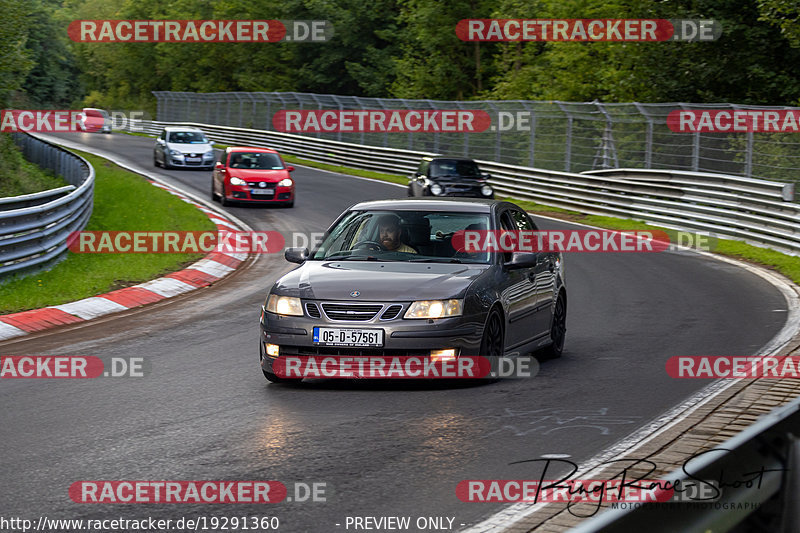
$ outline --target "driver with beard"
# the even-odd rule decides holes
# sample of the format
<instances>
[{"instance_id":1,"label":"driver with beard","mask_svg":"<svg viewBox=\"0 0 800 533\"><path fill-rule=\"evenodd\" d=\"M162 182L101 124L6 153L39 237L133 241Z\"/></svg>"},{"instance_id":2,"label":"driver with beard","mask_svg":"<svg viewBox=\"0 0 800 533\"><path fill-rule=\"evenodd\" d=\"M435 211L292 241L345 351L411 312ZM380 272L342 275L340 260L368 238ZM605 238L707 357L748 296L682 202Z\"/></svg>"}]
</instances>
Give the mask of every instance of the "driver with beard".
<instances>
[{"instance_id":1,"label":"driver with beard","mask_svg":"<svg viewBox=\"0 0 800 533\"><path fill-rule=\"evenodd\" d=\"M415 249L401 241L401 222L398 216L392 214L382 215L378 222L379 232L379 242L387 251L402 252L415 254L419 253Z\"/></svg>"}]
</instances>

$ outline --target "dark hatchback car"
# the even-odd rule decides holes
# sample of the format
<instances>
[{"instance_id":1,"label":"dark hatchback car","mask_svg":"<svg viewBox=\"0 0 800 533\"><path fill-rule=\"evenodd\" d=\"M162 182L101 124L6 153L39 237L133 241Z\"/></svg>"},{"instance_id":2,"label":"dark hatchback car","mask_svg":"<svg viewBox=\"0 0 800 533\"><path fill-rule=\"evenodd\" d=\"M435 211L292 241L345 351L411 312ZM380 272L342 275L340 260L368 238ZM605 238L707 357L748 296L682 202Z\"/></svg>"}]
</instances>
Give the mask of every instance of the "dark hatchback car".
<instances>
[{"instance_id":1,"label":"dark hatchback car","mask_svg":"<svg viewBox=\"0 0 800 533\"><path fill-rule=\"evenodd\" d=\"M481 172L476 162L472 159L453 157L433 157L423 159L417 170L410 178L408 189L408 196L413 197L425 196L444 197L468 197L490 199L494 199L494 191L487 181L491 176Z\"/></svg>"},{"instance_id":2,"label":"dark hatchback car","mask_svg":"<svg viewBox=\"0 0 800 533\"><path fill-rule=\"evenodd\" d=\"M429 199L366 201L352 206L331 225L319 247L311 253L305 248L287 248L285 259L302 265L275 281L261 310L260 359L264 376L271 381L286 381L273 372L273 364L279 357L303 355L359 356L432 356L434 351L438 357L522 355L545 347L550 357L560 356L564 344L567 299L561 253L534 253L466 252L453 248L453 235L460 230L536 230L535 224L523 209L509 202L489 200ZM391 234L387 222L396 223L397 234Z\"/></svg>"}]
</instances>

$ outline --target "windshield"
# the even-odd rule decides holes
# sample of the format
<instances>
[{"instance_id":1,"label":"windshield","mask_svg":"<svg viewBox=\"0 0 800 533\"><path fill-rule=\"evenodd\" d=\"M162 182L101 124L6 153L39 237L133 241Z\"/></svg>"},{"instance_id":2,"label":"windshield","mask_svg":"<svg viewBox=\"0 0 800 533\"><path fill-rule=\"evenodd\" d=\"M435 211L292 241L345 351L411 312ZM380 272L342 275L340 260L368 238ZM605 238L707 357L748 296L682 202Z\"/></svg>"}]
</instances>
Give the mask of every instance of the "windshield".
<instances>
[{"instance_id":1,"label":"windshield","mask_svg":"<svg viewBox=\"0 0 800 533\"><path fill-rule=\"evenodd\" d=\"M205 144L209 142L202 132L188 131L176 131L169 133L168 142L172 143L193 144Z\"/></svg>"},{"instance_id":2,"label":"windshield","mask_svg":"<svg viewBox=\"0 0 800 533\"><path fill-rule=\"evenodd\" d=\"M452 160L435 160L430 163L430 177L461 177L478 178L482 176L476 163L470 160Z\"/></svg>"},{"instance_id":3,"label":"windshield","mask_svg":"<svg viewBox=\"0 0 800 533\"><path fill-rule=\"evenodd\" d=\"M278 170L286 168L278 154L272 153L258 153L236 152L231 154L229 166L232 168L253 169L263 169Z\"/></svg>"},{"instance_id":4,"label":"windshield","mask_svg":"<svg viewBox=\"0 0 800 533\"><path fill-rule=\"evenodd\" d=\"M489 230L489 216L485 213L368 210L350 212L333 227L320 246L311 256L311 260L324 260L328 259L457 263L489 263L490 257L488 252L472 253L458 252L453 248L452 239L456 232L464 230Z\"/></svg>"}]
</instances>

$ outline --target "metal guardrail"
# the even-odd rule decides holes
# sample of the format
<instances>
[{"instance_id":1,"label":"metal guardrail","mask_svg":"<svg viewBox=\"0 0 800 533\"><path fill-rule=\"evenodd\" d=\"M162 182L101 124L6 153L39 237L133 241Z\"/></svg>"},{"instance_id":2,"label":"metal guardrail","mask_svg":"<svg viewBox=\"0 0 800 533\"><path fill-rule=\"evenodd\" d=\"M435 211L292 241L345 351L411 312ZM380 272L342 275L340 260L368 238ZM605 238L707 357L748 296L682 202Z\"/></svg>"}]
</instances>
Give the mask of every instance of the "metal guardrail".
<instances>
[{"instance_id":1,"label":"metal guardrail","mask_svg":"<svg viewBox=\"0 0 800 533\"><path fill-rule=\"evenodd\" d=\"M757 106L726 103L618 103L511 100L484 100L450 101L415 99L376 98L293 92L228 92L206 93L154 91L157 102L157 120L173 122L193 122L271 131L274 114L281 110L476 110L488 113L493 127L483 132L416 132L412 133L324 132L306 134L316 138L411 151L425 151L458 155L508 164L570 172L626 167L718 173L800 183L800 145L792 134L751 132L695 133L674 132L667 125L667 116L674 110L740 110L765 109L798 111L798 107Z\"/></svg>"},{"instance_id":2,"label":"metal guardrail","mask_svg":"<svg viewBox=\"0 0 800 533\"><path fill-rule=\"evenodd\" d=\"M67 239L70 232L83 230L92 214L95 175L93 167L84 159L61 148L29 135L17 133L12 135L15 141L21 148L26 159L64 178L70 185L43 192L0 199L0 280L14 273L45 269L59 261L67 254Z\"/></svg>"},{"instance_id":3,"label":"metal guardrail","mask_svg":"<svg viewBox=\"0 0 800 533\"><path fill-rule=\"evenodd\" d=\"M800 252L800 204L794 202L794 189L792 184L717 174L691 172L625 169L569 173L477 160L482 169L491 173L490 182L499 194L585 213L632 218L671 228L708 232L778 249L795 255ZM268 147L316 161L395 174L409 174L417 168L420 158L433 153L354 144L284 133L205 124L144 121L135 125L138 131L156 134L166 125L181 125L201 128L215 142L233 145L248 145Z\"/></svg>"},{"instance_id":4,"label":"metal guardrail","mask_svg":"<svg viewBox=\"0 0 800 533\"><path fill-rule=\"evenodd\" d=\"M699 480L719 482L722 478L721 495L718 500L704 502L700 500L681 503L650 503L643 505L631 505L609 510L585 521L569 532L574 533L626 533L632 531L645 531L652 533L681 531L692 532L723 532L732 529L754 511L761 512L764 504L781 492L780 501L776 501L772 513L781 519L774 524L760 524L761 528L743 530L777 531L782 520L781 531L786 533L800 530L797 509L800 477L797 472L800 446L794 436L800 426L800 397L788 404L765 415L754 424L714 449L718 451L702 454L677 470L661 478L662 486L679 479L684 487Z\"/></svg>"}]
</instances>

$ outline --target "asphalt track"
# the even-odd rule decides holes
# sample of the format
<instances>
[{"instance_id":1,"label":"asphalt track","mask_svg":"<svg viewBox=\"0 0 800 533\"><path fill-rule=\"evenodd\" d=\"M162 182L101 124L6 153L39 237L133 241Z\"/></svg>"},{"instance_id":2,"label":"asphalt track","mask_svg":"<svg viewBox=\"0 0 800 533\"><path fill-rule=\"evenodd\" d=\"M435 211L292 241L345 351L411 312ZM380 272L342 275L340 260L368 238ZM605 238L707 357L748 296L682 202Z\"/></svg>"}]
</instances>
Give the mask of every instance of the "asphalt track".
<instances>
[{"instance_id":1,"label":"asphalt track","mask_svg":"<svg viewBox=\"0 0 800 533\"><path fill-rule=\"evenodd\" d=\"M673 380L665 374L665 360L674 355L754 355L785 325L786 304L778 290L746 270L689 253L652 254L572 254L565 258L569 298L567 343L562 359L544 362L536 378L469 385L320 381L295 386L269 385L260 373L257 348L259 307L274 279L293 267L280 256L262 256L251 266L212 287L142 309L1 344L0 354L128 356L146 357L151 369L147 377L85 380L1 380L0 385L2 452L0 456L0 515L27 518L172 518L206 516L278 516L282 531L344 531L347 516L397 516L454 518L454 529L464 528L501 509L504 504L459 502L454 489L462 479L536 479L541 471L508 464L549 454L564 454L579 463L621 439L710 382L703 380ZM285 502L268 505L183 505L77 504L68 499L68 486L78 480L278 480L291 489L294 482L326 482L327 502ZM228 210L257 230L320 232L343 210L356 201L405 196L404 190L388 184L300 167L296 170L297 198L295 208L233 207ZM153 169L152 139L125 135L65 134L66 138L114 153L129 162L154 171L181 189L208 197L210 172ZM567 226L545 218L538 221L543 230Z\"/></svg>"}]
</instances>

